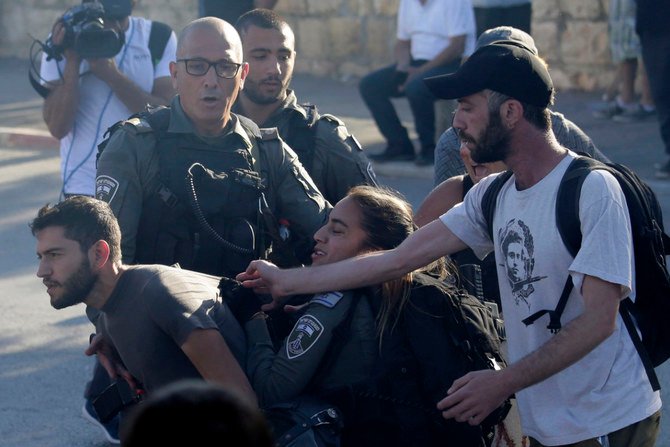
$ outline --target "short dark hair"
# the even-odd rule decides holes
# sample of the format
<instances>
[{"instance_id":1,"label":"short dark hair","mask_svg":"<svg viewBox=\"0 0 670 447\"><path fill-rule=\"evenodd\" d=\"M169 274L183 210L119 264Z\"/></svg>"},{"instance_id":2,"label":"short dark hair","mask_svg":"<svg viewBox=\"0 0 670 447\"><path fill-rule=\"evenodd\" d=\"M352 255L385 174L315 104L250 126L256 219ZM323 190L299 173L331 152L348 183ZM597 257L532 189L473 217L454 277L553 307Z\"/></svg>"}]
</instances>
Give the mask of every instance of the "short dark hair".
<instances>
[{"instance_id":1,"label":"short dark hair","mask_svg":"<svg viewBox=\"0 0 670 447\"><path fill-rule=\"evenodd\" d=\"M87 252L97 241L102 240L106 241L110 248L110 260L114 263L121 261L121 234L118 222L111 209L107 203L90 197L82 196L74 196L52 206L48 204L41 208L37 215L29 225L34 236L40 231L48 227L63 227L66 238L78 242L82 251Z\"/></svg>"},{"instance_id":2,"label":"short dark hair","mask_svg":"<svg viewBox=\"0 0 670 447\"><path fill-rule=\"evenodd\" d=\"M251 407L221 386L200 380L191 379L173 383L159 390L145 401L135 407L121 433L122 445L129 447L153 445L201 445L218 444L245 447L272 447L274 444L270 430L259 410Z\"/></svg>"},{"instance_id":3,"label":"short dark hair","mask_svg":"<svg viewBox=\"0 0 670 447\"><path fill-rule=\"evenodd\" d=\"M551 129L551 116L548 108L525 103L520 101L523 108L523 117L531 124L543 131L547 131ZM506 100L515 99L508 95L498 92L492 90L488 90L488 105L490 113L499 113L500 107Z\"/></svg>"},{"instance_id":4,"label":"short dark hair","mask_svg":"<svg viewBox=\"0 0 670 447\"><path fill-rule=\"evenodd\" d=\"M273 11L268 9L258 8L241 15L235 24L235 27L241 37L252 26L267 29L274 29L281 32L284 26L288 27L288 23L283 18Z\"/></svg>"}]
</instances>

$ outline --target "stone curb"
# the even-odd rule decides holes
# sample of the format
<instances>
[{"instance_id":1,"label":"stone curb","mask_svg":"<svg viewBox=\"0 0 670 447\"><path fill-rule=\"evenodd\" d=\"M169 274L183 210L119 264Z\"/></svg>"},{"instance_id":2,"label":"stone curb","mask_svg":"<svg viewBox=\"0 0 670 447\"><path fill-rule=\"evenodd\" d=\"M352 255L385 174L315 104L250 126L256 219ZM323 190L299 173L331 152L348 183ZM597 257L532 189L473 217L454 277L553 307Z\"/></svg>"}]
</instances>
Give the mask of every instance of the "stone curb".
<instances>
[{"instance_id":1,"label":"stone curb","mask_svg":"<svg viewBox=\"0 0 670 447\"><path fill-rule=\"evenodd\" d=\"M47 131L36 129L16 127L0 127L0 147L21 147L45 149L57 149L59 146L59 141L50 135Z\"/></svg>"},{"instance_id":2,"label":"stone curb","mask_svg":"<svg viewBox=\"0 0 670 447\"><path fill-rule=\"evenodd\" d=\"M407 162L390 162L378 163L372 162L373 169L377 175L381 176L401 178L416 178L429 180L432 184L434 176L434 169L433 165L425 166L416 166L413 162L409 161Z\"/></svg>"}]
</instances>

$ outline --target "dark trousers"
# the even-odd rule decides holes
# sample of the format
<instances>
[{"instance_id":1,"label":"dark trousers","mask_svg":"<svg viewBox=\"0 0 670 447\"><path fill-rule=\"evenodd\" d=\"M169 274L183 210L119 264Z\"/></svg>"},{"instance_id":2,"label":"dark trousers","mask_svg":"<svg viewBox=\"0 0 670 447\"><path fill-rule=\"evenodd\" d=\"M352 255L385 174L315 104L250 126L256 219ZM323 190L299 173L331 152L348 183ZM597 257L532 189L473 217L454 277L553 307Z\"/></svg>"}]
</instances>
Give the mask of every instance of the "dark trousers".
<instances>
[{"instance_id":1,"label":"dark trousers","mask_svg":"<svg viewBox=\"0 0 670 447\"><path fill-rule=\"evenodd\" d=\"M488 29L500 26L511 26L524 31L530 34L531 18L531 2L521 5L506 7L475 7L474 10L477 29L477 38L482 33Z\"/></svg>"},{"instance_id":2,"label":"dark trousers","mask_svg":"<svg viewBox=\"0 0 670 447\"><path fill-rule=\"evenodd\" d=\"M661 137L664 144L666 154L670 157L670 34L658 35L650 35L643 33L640 37L642 48L642 55L653 99L655 103L660 129Z\"/></svg>"},{"instance_id":3,"label":"dark trousers","mask_svg":"<svg viewBox=\"0 0 670 447\"><path fill-rule=\"evenodd\" d=\"M421 78L415 79L407 85L404 92L398 92L399 82L395 64L370 73L363 78L359 85L360 93L372 115L380 131L386 140L389 146L404 147L409 151L412 146L407 130L402 124L390 99L405 96L409 101L421 147L432 154L435 144L435 113L434 104L437 98L431 93ZM422 77L428 77L451 73L457 70L461 60L453 63L431 69L424 73ZM412 66L419 66L427 61L413 61Z\"/></svg>"},{"instance_id":4,"label":"dark trousers","mask_svg":"<svg viewBox=\"0 0 670 447\"><path fill-rule=\"evenodd\" d=\"M95 356L95 361L93 377L91 379L87 384L85 389L84 396L86 399L93 400L105 390L112 382L107 372L98 360L97 356Z\"/></svg>"}]
</instances>

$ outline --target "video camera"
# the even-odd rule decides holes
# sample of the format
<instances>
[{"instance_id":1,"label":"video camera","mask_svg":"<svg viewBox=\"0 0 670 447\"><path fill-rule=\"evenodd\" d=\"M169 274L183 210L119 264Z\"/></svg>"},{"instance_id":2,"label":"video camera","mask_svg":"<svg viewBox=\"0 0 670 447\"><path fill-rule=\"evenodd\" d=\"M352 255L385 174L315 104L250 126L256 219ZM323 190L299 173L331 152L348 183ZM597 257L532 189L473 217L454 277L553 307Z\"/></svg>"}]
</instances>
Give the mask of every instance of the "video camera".
<instances>
[{"instance_id":1,"label":"video camera","mask_svg":"<svg viewBox=\"0 0 670 447\"><path fill-rule=\"evenodd\" d=\"M110 58L118 54L124 44L126 34L121 30L105 27L105 21L122 19L130 15L132 8L131 0L102 0L98 1L85 1L81 4L68 9L59 20L66 32L62 43L57 45L53 43L52 36L48 38L44 46L44 50L48 57L60 60L65 49L72 48L83 58Z\"/></svg>"}]
</instances>

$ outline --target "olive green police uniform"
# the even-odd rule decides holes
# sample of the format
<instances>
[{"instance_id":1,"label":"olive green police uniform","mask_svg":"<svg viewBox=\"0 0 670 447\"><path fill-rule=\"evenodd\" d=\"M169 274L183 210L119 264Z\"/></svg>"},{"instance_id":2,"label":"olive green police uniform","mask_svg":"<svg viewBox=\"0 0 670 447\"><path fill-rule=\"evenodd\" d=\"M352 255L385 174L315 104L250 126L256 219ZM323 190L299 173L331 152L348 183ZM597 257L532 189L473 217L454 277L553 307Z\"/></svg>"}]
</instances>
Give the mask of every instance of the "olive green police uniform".
<instances>
[{"instance_id":1,"label":"olive green police uniform","mask_svg":"<svg viewBox=\"0 0 670 447\"><path fill-rule=\"evenodd\" d=\"M350 292L332 292L314 295L279 350L275 351L265 319L252 319L245 324L247 339L247 373L262 407L288 401L308 391L318 393L361 382L369 378L377 356L377 343L374 314L367 300ZM329 359L329 349L336 336L333 331L347 318L350 307L355 306L351 318L351 330L337 354L337 358ZM325 370L320 366L326 361L331 366Z\"/></svg>"},{"instance_id":2,"label":"olive green police uniform","mask_svg":"<svg viewBox=\"0 0 670 447\"><path fill-rule=\"evenodd\" d=\"M249 259L263 255L273 234L278 233L274 223L282 218L290 224L292 232L307 240L325 223L330 208L298 161L296 154L278 138L275 130L267 129L261 131L248 119L233 114L223 134L215 137L199 136L175 97L169 110L162 110L168 120L160 131L140 117L119 124L99 155L96 184L96 197L109 203L119 222L122 233L122 253L124 263L180 263L183 267L212 274L233 276L244 268ZM227 240L239 246L254 246L253 252L244 253L223 247L203 228L210 225ZM188 174L189 167L196 184L189 186ZM221 259L238 261L221 263ZM235 166L224 166L228 161Z\"/></svg>"},{"instance_id":3,"label":"olive green police uniform","mask_svg":"<svg viewBox=\"0 0 670 447\"><path fill-rule=\"evenodd\" d=\"M282 139L293 149L323 195L330 203L334 204L345 196L351 187L362 184L376 185L376 178L370 162L362 150L360 144L348 131L344 123L333 115L319 115L314 106L304 106L299 104L293 90L287 90L287 96L280 106L264 123L259 123L261 127L276 127ZM233 107L233 112L244 115L239 100Z\"/></svg>"}]
</instances>

